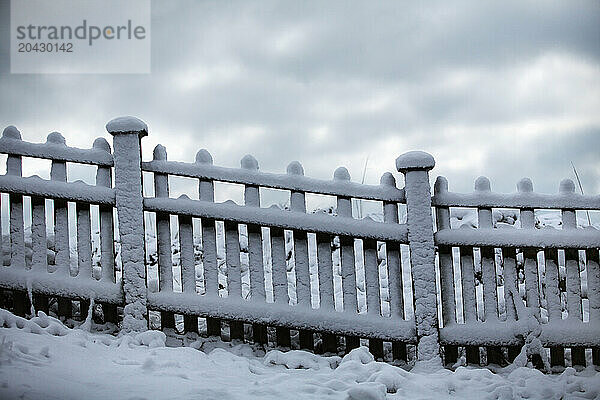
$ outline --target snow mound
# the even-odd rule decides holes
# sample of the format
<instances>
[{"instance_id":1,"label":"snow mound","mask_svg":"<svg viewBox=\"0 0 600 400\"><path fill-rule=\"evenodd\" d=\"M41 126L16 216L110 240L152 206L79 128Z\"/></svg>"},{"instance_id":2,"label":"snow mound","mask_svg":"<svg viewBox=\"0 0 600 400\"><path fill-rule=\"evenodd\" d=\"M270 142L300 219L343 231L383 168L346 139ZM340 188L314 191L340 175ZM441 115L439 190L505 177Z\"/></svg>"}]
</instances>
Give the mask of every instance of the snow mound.
<instances>
[{"instance_id":1,"label":"snow mound","mask_svg":"<svg viewBox=\"0 0 600 400\"><path fill-rule=\"evenodd\" d=\"M282 365L289 369L313 369L317 370L322 369L330 369L336 367L340 360L340 357L335 356L331 357L322 357L305 351L297 350L292 350L284 353L278 350L271 350L264 356L264 363L272 365Z\"/></svg>"},{"instance_id":2,"label":"snow mound","mask_svg":"<svg viewBox=\"0 0 600 400\"><path fill-rule=\"evenodd\" d=\"M499 369L496 374L485 368L458 367L455 372L418 363L410 371L375 360L366 347L356 348L344 357L324 357L301 351L269 351L264 357L258 348L252 351L252 346L199 338L194 342L201 351L191 347L165 347L165 334L159 331L149 331L135 335L116 336L67 328L59 321L42 313L30 320L18 317L0 308L0 398L47 399L190 399L195 398L218 399L326 399L341 400L425 399L459 399L466 398L489 399L592 399L600 397L600 373L592 367L579 372L569 367L560 374L546 374L531 368ZM201 344L215 343L216 348Z\"/></svg>"}]
</instances>

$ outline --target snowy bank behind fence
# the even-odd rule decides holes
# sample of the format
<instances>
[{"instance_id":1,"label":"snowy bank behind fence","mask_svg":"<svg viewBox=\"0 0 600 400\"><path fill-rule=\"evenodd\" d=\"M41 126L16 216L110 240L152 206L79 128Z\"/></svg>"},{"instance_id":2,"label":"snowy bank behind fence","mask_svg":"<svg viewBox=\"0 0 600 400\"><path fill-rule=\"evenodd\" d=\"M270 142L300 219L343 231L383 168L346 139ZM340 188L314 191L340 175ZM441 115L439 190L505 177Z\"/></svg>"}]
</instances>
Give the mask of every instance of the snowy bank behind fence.
<instances>
[{"instance_id":1,"label":"snowy bank behind fence","mask_svg":"<svg viewBox=\"0 0 600 400\"><path fill-rule=\"evenodd\" d=\"M127 332L148 329L148 316L158 315L161 328L223 337L327 352L348 351L368 339L371 352L378 358L384 357L384 345L395 359L409 360L414 348L418 359L440 358L440 347L447 363L453 363L465 352L467 363L481 363L480 350L489 363L501 364L516 357L517 347L534 338L551 349L553 364L564 364L564 347L575 365L585 362L585 349L592 349L594 364L599 362L598 252L600 236L596 228L577 229L575 210L599 210L600 197L574 195L572 181L562 182L560 195L534 195L529 181L521 181L518 195L492 194L488 180L479 178L475 194L451 194L444 178L437 179L433 198L430 193L429 174L435 160L425 152L408 152L396 159L396 169L404 175L405 188L398 188L392 173L384 173L378 186L353 183L345 167L335 170L332 181L305 177L301 163L291 162L283 174L260 172L257 160L249 155L243 157L239 168L216 167L209 152L201 149L192 163L169 161L165 147L157 145L150 161L141 160L141 139L148 134L145 123L129 116L108 122L107 129L113 137L113 153L105 139L97 139L91 149L70 148L59 133L50 133L46 144L26 143L14 127L6 128L0 142L0 152L8 154L6 175L0 176L0 190L8 204L9 242L0 243L9 253L0 274L0 287L5 288L4 305L24 316L33 307L47 312L56 298L58 315L70 318L73 311L84 319L91 300L102 305L103 321L114 322L122 315L120 328ZM21 177L23 157L51 159L50 180ZM67 181L66 162L96 166L96 185ZM562 209L563 230L535 228L535 209ZM225 181L243 189L243 202L215 202L215 189ZM307 213L307 197L320 194L336 199L333 213ZM473 229L452 227L453 214L460 208L477 209L478 221ZM382 211L381 221L353 212L353 204L363 200L378 202ZM264 190L285 192L288 207L264 207ZM500 229L498 210L512 209L522 228ZM169 183L176 179L186 179L193 195L174 198ZM566 287L561 287L561 271L566 271ZM581 276L585 277L587 296L583 296ZM580 263L586 266L582 276L579 272ZM532 311L535 324L525 314ZM561 298L567 310L561 314Z\"/></svg>"}]
</instances>

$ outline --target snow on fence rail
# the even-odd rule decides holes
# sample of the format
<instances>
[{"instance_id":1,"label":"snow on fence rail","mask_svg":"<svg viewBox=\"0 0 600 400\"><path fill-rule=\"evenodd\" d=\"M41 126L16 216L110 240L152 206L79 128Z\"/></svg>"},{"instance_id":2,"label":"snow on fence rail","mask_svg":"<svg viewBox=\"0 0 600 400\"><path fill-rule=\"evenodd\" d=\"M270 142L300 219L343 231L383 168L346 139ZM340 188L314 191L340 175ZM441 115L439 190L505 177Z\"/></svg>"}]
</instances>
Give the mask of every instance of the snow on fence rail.
<instances>
[{"instance_id":1,"label":"snow on fence rail","mask_svg":"<svg viewBox=\"0 0 600 400\"><path fill-rule=\"evenodd\" d=\"M101 304L104 322L115 322L121 313L123 331L145 330L149 325L148 316L159 312L161 328L198 333L205 322L207 334L260 343L275 341L279 346L330 351L355 348L366 338L372 353L381 359L386 341L394 358L408 360L415 345L417 359L439 359L442 346L446 363L454 363L463 350L469 363L479 363L481 345L488 362L500 364L515 357L519 346L535 339L550 347L552 364L564 364L565 346L575 366L585 362L585 348L592 349L593 363L600 363L598 247L600 236L596 228L576 229L575 210L599 210L600 197L574 195L572 182L563 181L560 195L534 195L529 181L520 182L517 195L493 194L485 177L478 180L475 194L449 193L445 179L438 178L431 198L428 171L434 167L433 157L423 152L409 152L397 158L396 169L404 174L406 186L398 189L392 173L383 174L380 185L353 184L345 167L336 169L333 181L308 178L299 162L290 163L285 174L261 173L253 156L244 156L239 169L214 166L210 153L200 149L193 163L167 161L166 148L157 145L152 161L141 161L141 138L148 133L144 122L128 117L112 120L106 127L113 137L113 154L105 139L97 139L91 149L69 148L60 134L51 132L45 144L24 143L15 127L6 128L0 141L0 152L8 154L6 175L0 176L0 192L8 194L10 240L0 244L10 252L9 265L0 269L0 285L5 291L2 304L25 316L31 299L35 308L47 312L56 300L58 314L68 318L79 305L79 317L84 318L91 299ZM215 202L215 182L243 184L245 205ZM52 161L50 180L22 176L22 157L46 158ZM306 193L336 196L336 215L306 213ZM352 216L352 199L376 200L382 203L383 222ZM66 162L93 165L96 169L96 185L66 181ZM563 230L535 229L534 209L562 209ZM169 179L178 176L194 179L199 200L170 197ZM261 207L260 187L289 191L289 210ZM460 207L477 208L478 228L461 229L451 226L452 211ZM493 212L507 208L517 209L522 229L501 229L494 224ZM153 176L154 196L143 196L143 175ZM587 299L582 294L578 262L586 265ZM561 317L561 292L566 292L568 319ZM406 207L406 223L399 223L399 206ZM100 238L96 257L91 245L94 234ZM532 324L525 314L528 310L543 323ZM31 213L31 227L24 225L24 215ZM114 267L118 249L122 273ZM565 289L560 284L563 269L567 278ZM529 309L523 308L519 289ZM442 285L436 288L436 273ZM441 305L436 299L441 290Z\"/></svg>"}]
</instances>

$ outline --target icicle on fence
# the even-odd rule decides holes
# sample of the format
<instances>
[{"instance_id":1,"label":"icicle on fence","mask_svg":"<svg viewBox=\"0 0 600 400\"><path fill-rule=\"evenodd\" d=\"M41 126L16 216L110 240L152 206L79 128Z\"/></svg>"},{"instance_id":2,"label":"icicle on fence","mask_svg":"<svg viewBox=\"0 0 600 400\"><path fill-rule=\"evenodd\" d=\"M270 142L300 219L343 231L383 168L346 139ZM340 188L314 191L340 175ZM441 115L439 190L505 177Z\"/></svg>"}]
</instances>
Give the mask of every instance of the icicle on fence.
<instances>
[{"instance_id":1,"label":"icicle on fence","mask_svg":"<svg viewBox=\"0 0 600 400\"><path fill-rule=\"evenodd\" d=\"M600 273L598 265L599 230L577 227L576 211L600 209L600 197L576 195L571 180L561 182L559 195L537 195L530 180L519 181L517 195L493 194L488 178L478 178L472 194L451 193L445 178L438 177L431 197L428 172L435 166L431 155L411 151L397 158L396 169L404 175L405 188L398 188L392 173L384 173L379 185L356 184L344 166L335 170L332 181L307 178L299 161L288 164L285 174L262 173L255 157L243 156L240 169L214 166L211 154L202 148L191 163L168 161L166 148L158 144L151 161L141 162L141 139L148 133L144 122L131 117L112 120L106 128L113 137L113 153L107 141L99 137L90 149L69 148L61 134L51 132L45 144L24 143L16 127L6 128L0 141L0 152L8 155L6 173L0 176L3 207L0 224L9 235L0 235L0 245L6 266L0 269L1 304L22 316L30 312L30 297L35 308L66 318L84 318L90 308L96 322L118 323L125 333L149 328L148 315L157 316L160 328L178 334L205 334L226 339L326 352L348 351L363 343L379 359L439 359L441 350L446 364L505 364L515 358L524 342L534 335L547 347L552 366L600 364ZM92 165L96 168L96 185L67 181L67 163ZM23 158L50 159L50 180L23 176ZM381 220L354 217L351 203L364 200L377 201L383 214ZM237 184L243 191L243 206L231 201L215 202L215 192L221 183ZM307 212L307 195L332 196L334 215ZM562 229L540 228L536 215L539 210L561 210ZM289 209L261 205L261 190L286 192ZM193 184L192 197L173 198L170 180L184 177ZM459 227L459 213L474 215L470 226ZM154 194L145 196L141 188L151 186ZM398 217L406 208L406 223Z\"/></svg>"}]
</instances>

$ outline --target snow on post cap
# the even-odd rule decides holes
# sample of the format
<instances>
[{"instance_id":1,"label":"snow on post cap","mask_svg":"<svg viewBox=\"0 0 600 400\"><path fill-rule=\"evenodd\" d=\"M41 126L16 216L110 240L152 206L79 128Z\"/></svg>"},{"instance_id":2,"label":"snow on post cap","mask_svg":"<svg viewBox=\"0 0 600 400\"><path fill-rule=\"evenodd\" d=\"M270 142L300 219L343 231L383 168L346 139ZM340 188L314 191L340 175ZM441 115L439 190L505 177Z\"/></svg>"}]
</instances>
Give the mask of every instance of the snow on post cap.
<instances>
[{"instance_id":1,"label":"snow on post cap","mask_svg":"<svg viewBox=\"0 0 600 400\"><path fill-rule=\"evenodd\" d=\"M448 183L447 179L443 176L438 176L436 179L434 186L434 193L448 192Z\"/></svg>"},{"instance_id":2,"label":"snow on post cap","mask_svg":"<svg viewBox=\"0 0 600 400\"><path fill-rule=\"evenodd\" d=\"M103 150L109 153L111 152L111 148L109 143L108 142L105 138L100 137L95 139L92 146L94 149L98 149Z\"/></svg>"},{"instance_id":3,"label":"snow on post cap","mask_svg":"<svg viewBox=\"0 0 600 400\"><path fill-rule=\"evenodd\" d=\"M286 174L303 176L304 175L304 171L303 167L299 161L293 161L288 164L286 171L288 173Z\"/></svg>"},{"instance_id":4,"label":"snow on post cap","mask_svg":"<svg viewBox=\"0 0 600 400\"><path fill-rule=\"evenodd\" d=\"M167 160L167 153L166 149L163 145L159 144L157 145L156 145L153 151L153 159L156 160Z\"/></svg>"},{"instance_id":5,"label":"snow on post cap","mask_svg":"<svg viewBox=\"0 0 600 400\"><path fill-rule=\"evenodd\" d=\"M528 193L533 192L533 186L532 181L528 178L522 178L517 184L517 186L518 192L523 193Z\"/></svg>"},{"instance_id":6,"label":"snow on post cap","mask_svg":"<svg viewBox=\"0 0 600 400\"><path fill-rule=\"evenodd\" d=\"M241 168L251 170L258 170L259 168L258 162L255 157L249 154L247 154L242 158L240 162Z\"/></svg>"},{"instance_id":7,"label":"snow on post cap","mask_svg":"<svg viewBox=\"0 0 600 400\"><path fill-rule=\"evenodd\" d=\"M21 136L20 132L15 126L11 125L5 128L3 132L2 137L20 140L22 139Z\"/></svg>"},{"instance_id":8,"label":"snow on post cap","mask_svg":"<svg viewBox=\"0 0 600 400\"><path fill-rule=\"evenodd\" d=\"M403 172L411 170L430 170L435 166L435 162L433 156L425 152L421 151L410 151L399 156L396 160L396 167L398 171Z\"/></svg>"},{"instance_id":9,"label":"snow on post cap","mask_svg":"<svg viewBox=\"0 0 600 400\"><path fill-rule=\"evenodd\" d=\"M476 179L474 186L475 190L481 192L487 192L491 191L491 186L490 181L487 177L483 176L481 176Z\"/></svg>"},{"instance_id":10,"label":"snow on post cap","mask_svg":"<svg viewBox=\"0 0 600 400\"><path fill-rule=\"evenodd\" d=\"M113 119L106 124L106 128L109 133L113 135L127 133L138 133L139 137L147 136L148 132L148 128L146 124L141 120L135 117L129 116L125 116L123 117L118 117Z\"/></svg>"},{"instance_id":11,"label":"snow on post cap","mask_svg":"<svg viewBox=\"0 0 600 400\"><path fill-rule=\"evenodd\" d=\"M197 163L206 164L213 164L213 159L211 154L206 149L202 149L197 152L195 159L196 164Z\"/></svg>"},{"instance_id":12,"label":"snow on post cap","mask_svg":"<svg viewBox=\"0 0 600 400\"><path fill-rule=\"evenodd\" d=\"M350 181L350 175L346 167L341 166L337 168L334 172L334 180L339 181Z\"/></svg>"},{"instance_id":13,"label":"snow on post cap","mask_svg":"<svg viewBox=\"0 0 600 400\"><path fill-rule=\"evenodd\" d=\"M559 188L559 192L562 194L571 194L575 192L575 187L574 182L570 179L563 179L560 183Z\"/></svg>"},{"instance_id":14,"label":"snow on post cap","mask_svg":"<svg viewBox=\"0 0 600 400\"><path fill-rule=\"evenodd\" d=\"M66 145L66 141L64 137L58 132L51 132L47 137L46 143L57 145Z\"/></svg>"},{"instance_id":15,"label":"snow on post cap","mask_svg":"<svg viewBox=\"0 0 600 400\"><path fill-rule=\"evenodd\" d=\"M380 184L382 185L396 187L396 181L394 176L389 172L385 172L380 179Z\"/></svg>"}]
</instances>

